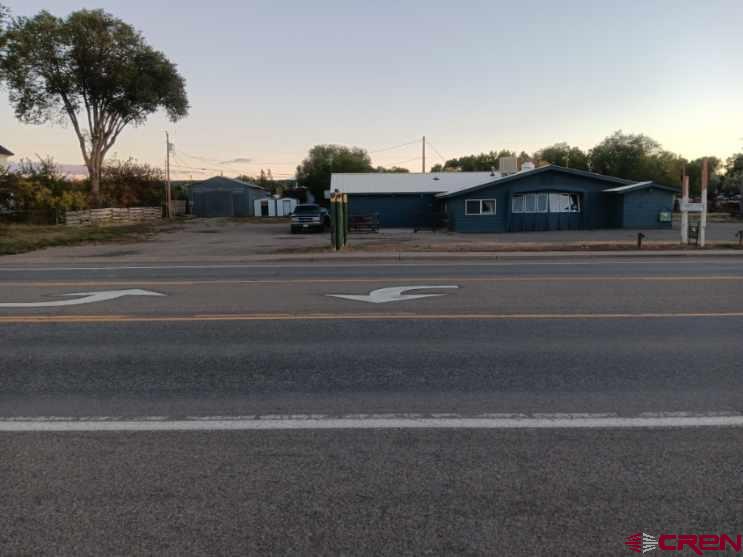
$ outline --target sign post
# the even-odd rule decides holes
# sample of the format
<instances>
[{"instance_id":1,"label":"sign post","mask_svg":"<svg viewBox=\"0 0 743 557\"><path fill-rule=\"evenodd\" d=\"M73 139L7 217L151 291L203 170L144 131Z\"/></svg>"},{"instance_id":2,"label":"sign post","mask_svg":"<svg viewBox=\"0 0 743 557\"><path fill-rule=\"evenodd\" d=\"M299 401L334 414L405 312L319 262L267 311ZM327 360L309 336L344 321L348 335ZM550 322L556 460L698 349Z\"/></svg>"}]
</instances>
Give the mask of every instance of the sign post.
<instances>
[{"instance_id":1,"label":"sign post","mask_svg":"<svg viewBox=\"0 0 743 557\"><path fill-rule=\"evenodd\" d=\"M347 195L339 192L335 192L330 195L331 209L330 213L332 229L331 232L331 244L334 250L341 250L348 243L348 208Z\"/></svg>"},{"instance_id":2,"label":"sign post","mask_svg":"<svg viewBox=\"0 0 743 557\"><path fill-rule=\"evenodd\" d=\"M701 189L701 202L703 206L700 219L699 230L699 247L705 247L707 218L708 202L708 161L705 157L702 164Z\"/></svg>"},{"instance_id":3,"label":"sign post","mask_svg":"<svg viewBox=\"0 0 743 557\"><path fill-rule=\"evenodd\" d=\"M688 209L689 199L689 180L684 171L684 175L682 179L682 200L680 210L681 208L681 243L685 245L688 244L688 239L689 213Z\"/></svg>"}]
</instances>

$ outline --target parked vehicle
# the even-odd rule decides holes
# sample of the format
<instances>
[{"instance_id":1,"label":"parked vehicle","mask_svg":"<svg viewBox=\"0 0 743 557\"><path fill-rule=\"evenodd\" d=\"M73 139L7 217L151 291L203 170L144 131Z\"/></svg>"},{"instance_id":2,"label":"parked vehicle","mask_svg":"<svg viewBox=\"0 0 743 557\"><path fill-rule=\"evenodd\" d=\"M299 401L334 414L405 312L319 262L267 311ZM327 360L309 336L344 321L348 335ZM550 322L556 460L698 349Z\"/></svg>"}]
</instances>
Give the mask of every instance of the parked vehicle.
<instances>
[{"instance_id":1,"label":"parked vehicle","mask_svg":"<svg viewBox=\"0 0 743 557\"><path fill-rule=\"evenodd\" d=\"M323 231L330 227L330 217L327 210L315 204L300 204L295 209L291 216L291 233L297 233L303 231Z\"/></svg>"}]
</instances>

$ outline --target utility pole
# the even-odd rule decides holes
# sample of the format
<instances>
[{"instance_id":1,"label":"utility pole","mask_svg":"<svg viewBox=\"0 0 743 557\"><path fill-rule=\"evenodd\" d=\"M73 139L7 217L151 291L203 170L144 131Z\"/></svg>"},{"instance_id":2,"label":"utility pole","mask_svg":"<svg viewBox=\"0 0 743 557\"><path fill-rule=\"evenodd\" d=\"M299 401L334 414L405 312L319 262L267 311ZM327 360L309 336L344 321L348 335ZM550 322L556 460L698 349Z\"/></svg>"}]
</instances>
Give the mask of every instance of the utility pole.
<instances>
[{"instance_id":1,"label":"utility pole","mask_svg":"<svg viewBox=\"0 0 743 557\"><path fill-rule=\"evenodd\" d=\"M425 173L426 171L426 140L424 135L422 138L422 172Z\"/></svg>"},{"instance_id":2,"label":"utility pole","mask_svg":"<svg viewBox=\"0 0 743 557\"><path fill-rule=\"evenodd\" d=\"M702 212L701 214L699 228L699 243L700 247L705 247L706 234L707 216L708 194L708 159L704 158L702 162L701 191Z\"/></svg>"},{"instance_id":3,"label":"utility pole","mask_svg":"<svg viewBox=\"0 0 743 557\"><path fill-rule=\"evenodd\" d=\"M688 237L689 215L688 211L689 195L689 178L686 174L686 168L684 167L682 178L682 190L681 213L681 243L684 245L688 244Z\"/></svg>"},{"instance_id":4,"label":"utility pole","mask_svg":"<svg viewBox=\"0 0 743 557\"><path fill-rule=\"evenodd\" d=\"M173 217L172 212L171 190L170 169L170 162L171 144L169 140L169 135L167 131L165 132L166 140L166 215L169 219Z\"/></svg>"}]
</instances>

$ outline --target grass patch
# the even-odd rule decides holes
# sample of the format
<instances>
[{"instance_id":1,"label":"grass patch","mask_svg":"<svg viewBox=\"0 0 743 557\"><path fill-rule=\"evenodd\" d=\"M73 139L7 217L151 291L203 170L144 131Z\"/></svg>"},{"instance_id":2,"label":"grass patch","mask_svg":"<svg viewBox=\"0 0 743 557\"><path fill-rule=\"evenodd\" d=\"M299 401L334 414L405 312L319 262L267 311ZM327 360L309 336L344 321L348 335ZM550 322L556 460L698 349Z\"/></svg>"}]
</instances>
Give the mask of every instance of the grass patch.
<instances>
[{"instance_id":1,"label":"grass patch","mask_svg":"<svg viewBox=\"0 0 743 557\"><path fill-rule=\"evenodd\" d=\"M68 226L62 225L52 226L17 224L0 224L0 255L7 255L27 252L53 246L65 246L89 243L110 243L142 241L151 237L161 228L156 225L145 223L137 224L101 226Z\"/></svg>"}]
</instances>

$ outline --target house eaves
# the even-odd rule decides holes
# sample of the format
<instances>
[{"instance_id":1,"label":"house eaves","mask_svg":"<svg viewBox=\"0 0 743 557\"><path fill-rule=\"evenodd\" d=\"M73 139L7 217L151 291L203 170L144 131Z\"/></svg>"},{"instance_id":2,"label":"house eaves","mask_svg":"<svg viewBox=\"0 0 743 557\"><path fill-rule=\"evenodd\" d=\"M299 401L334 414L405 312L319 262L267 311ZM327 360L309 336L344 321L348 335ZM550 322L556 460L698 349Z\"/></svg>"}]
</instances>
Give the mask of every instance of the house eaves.
<instances>
[{"instance_id":1,"label":"house eaves","mask_svg":"<svg viewBox=\"0 0 743 557\"><path fill-rule=\"evenodd\" d=\"M476 185L455 191L451 192L446 192L438 195L439 198L447 198L469 193L494 185L500 185L520 180L524 178L548 172L557 172L602 181L613 184L626 185L634 184L634 180L629 180L576 169L567 168L556 165L547 165L531 170L523 171L487 182L489 183Z\"/></svg>"},{"instance_id":2,"label":"house eaves","mask_svg":"<svg viewBox=\"0 0 743 557\"><path fill-rule=\"evenodd\" d=\"M656 184L652 181L644 181L613 188L603 190L604 193L615 193L620 195L644 189L654 188L675 193L680 193L677 188Z\"/></svg>"}]
</instances>

